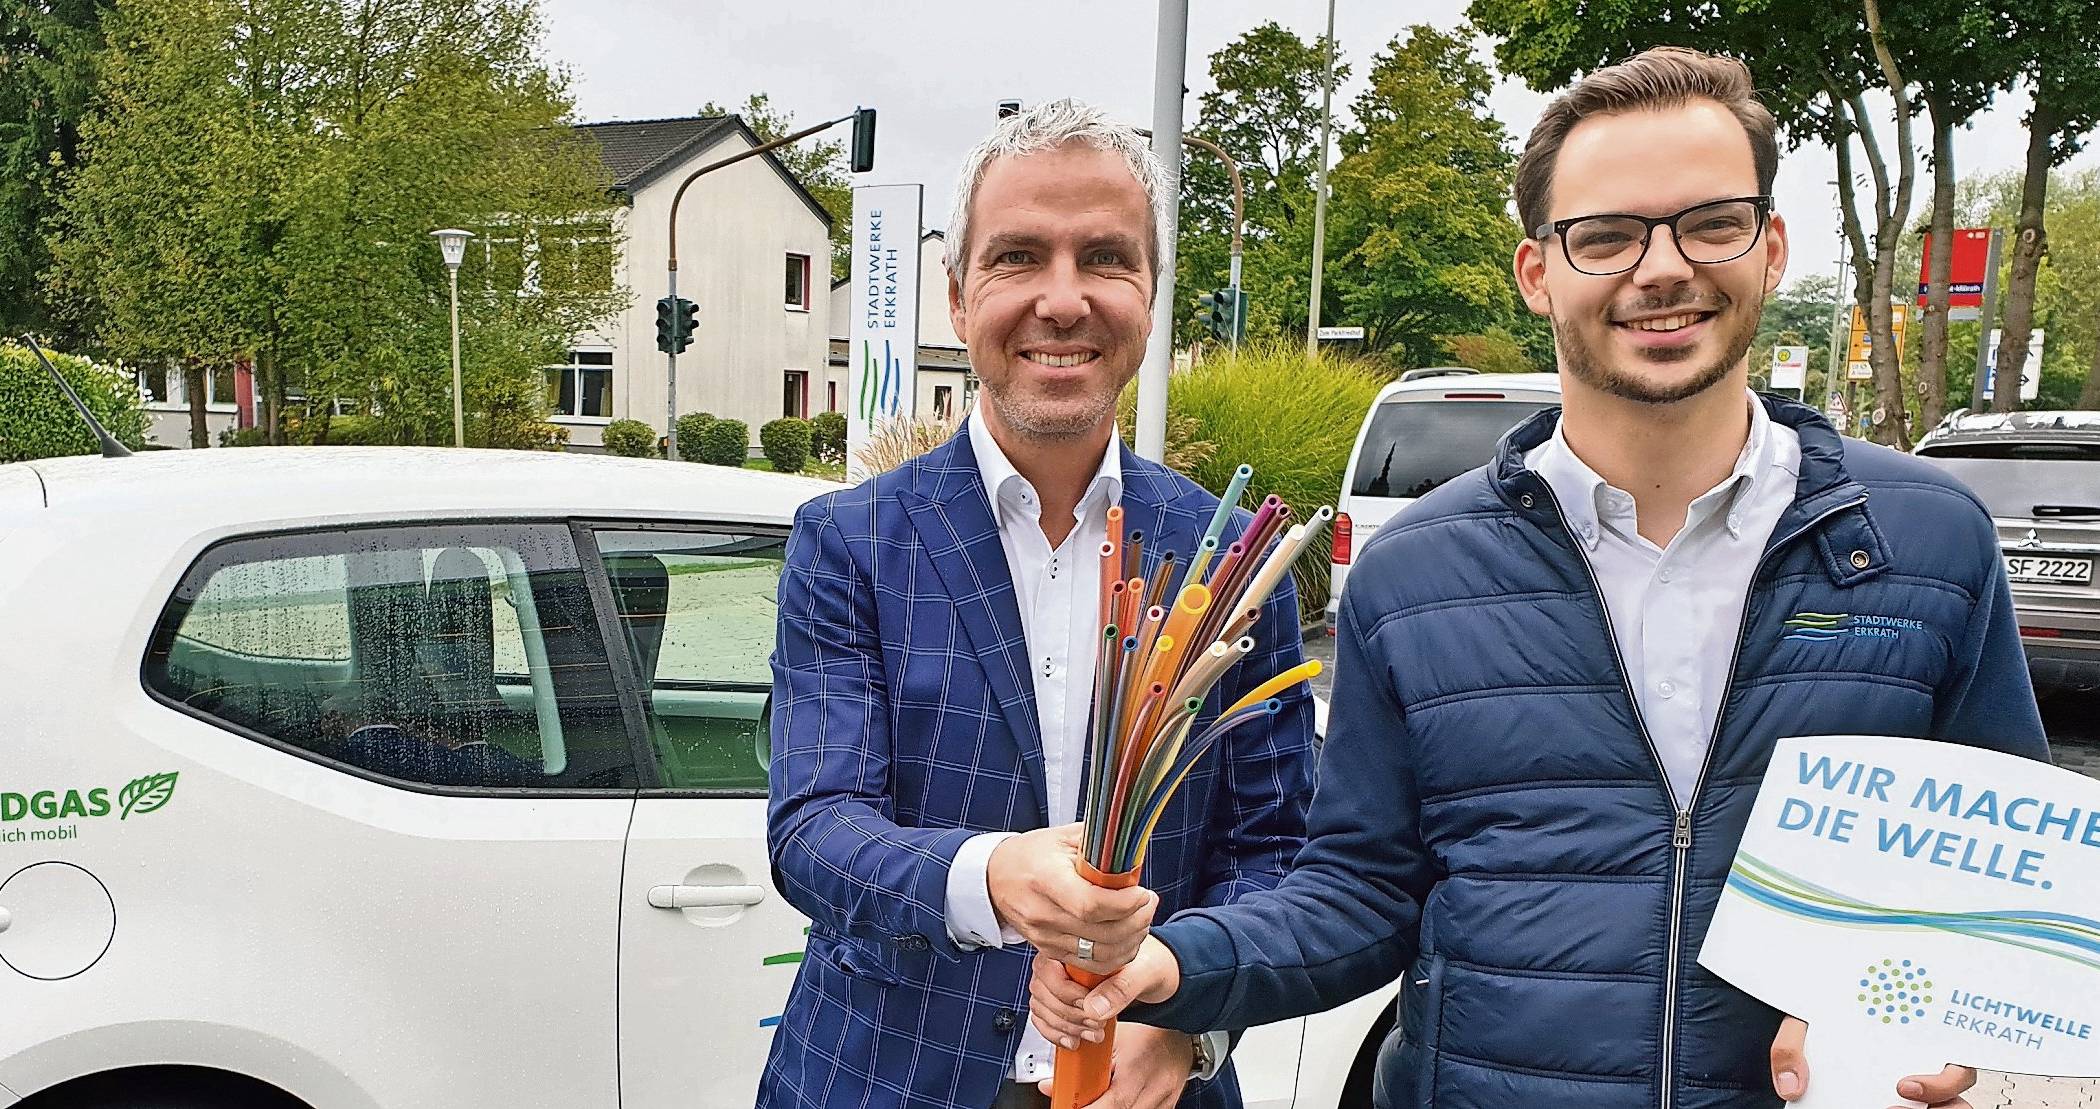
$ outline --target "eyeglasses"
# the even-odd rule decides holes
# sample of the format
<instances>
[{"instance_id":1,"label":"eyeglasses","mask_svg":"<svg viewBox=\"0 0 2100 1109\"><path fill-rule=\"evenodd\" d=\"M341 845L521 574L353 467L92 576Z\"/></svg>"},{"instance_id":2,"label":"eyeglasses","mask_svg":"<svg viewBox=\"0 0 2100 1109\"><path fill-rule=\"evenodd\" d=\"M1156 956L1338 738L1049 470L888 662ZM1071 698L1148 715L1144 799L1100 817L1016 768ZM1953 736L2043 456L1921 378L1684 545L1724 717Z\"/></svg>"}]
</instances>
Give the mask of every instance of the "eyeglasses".
<instances>
[{"instance_id":1,"label":"eyeglasses","mask_svg":"<svg viewBox=\"0 0 2100 1109\"><path fill-rule=\"evenodd\" d=\"M1567 262L1580 273L1597 276L1610 276L1633 270L1643 261L1658 227L1669 227L1680 254L1689 262L1710 265L1736 260L1756 247L1774 199L1767 194L1707 202L1668 216L1653 217L1625 214L1601 214L1560 220L1538 227L1532 237L1540 241L1559 234Z\"/></svg>"}]
</instances>

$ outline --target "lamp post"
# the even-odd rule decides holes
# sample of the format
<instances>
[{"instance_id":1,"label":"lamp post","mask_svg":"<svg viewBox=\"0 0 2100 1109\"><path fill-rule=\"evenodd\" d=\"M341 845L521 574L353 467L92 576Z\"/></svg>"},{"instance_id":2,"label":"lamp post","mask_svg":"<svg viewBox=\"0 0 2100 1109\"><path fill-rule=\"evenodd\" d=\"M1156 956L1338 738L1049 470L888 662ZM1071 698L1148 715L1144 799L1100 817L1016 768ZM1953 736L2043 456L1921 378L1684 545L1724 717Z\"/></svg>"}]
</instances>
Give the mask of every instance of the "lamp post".
<instances>
[{"instance_id":1,"label":"lamp post","mask_svg":"<svg viewBox=\"0 0 2100 1109\"><path fill-rule=\"evenodd\" d=\"M452 403L455 447L463 447L463 406L460 361L458 291L457 275L463 260L466 240L474 236L471 232L458 229L442 229L431 233L438 240L449 277L451 306L450 313L452 388Z\"/></svg>"}]
</instances>

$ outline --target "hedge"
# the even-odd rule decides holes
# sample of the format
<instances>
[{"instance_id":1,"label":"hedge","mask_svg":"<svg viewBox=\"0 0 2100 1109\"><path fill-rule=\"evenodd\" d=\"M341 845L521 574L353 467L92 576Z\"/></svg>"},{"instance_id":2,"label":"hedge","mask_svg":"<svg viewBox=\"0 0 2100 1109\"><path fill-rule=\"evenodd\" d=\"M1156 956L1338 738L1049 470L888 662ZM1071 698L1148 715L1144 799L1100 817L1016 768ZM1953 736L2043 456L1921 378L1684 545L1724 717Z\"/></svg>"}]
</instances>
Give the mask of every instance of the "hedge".
<instances>
[{"instance_id":1,"label":"hedge","mask_svg":"<svg viewBox=\"0 0 2100 1109\"><path fill-rule=\"evenodd\" d=\"M678 441L678 454L681 460L688 462L703 462L702 451L706 428L717 420L711 413L695 412L680 416L676 422Z\"/></svg>"},{"instance_id":2,"label":"hedge","mask_svg":"<svg viewBox=\"0 0 2100 1109\"><path fill-rule=\"evenodd\" d=\"M842 412L826 411L811 418L812 432L811 452L815 458L826 463L836 464L844 462L848 426L846 416Z\"/></svg>"},{"instance_id":3,"label":"hedge","mask_svg":"<svg viewBox=\"0 0 2100 1109\"><path fill-rule=\"evenodd\" d=\"M749 426L741 420L729 419L716 419L706 427L701 436L700 460L707 463L724 466L742 467L749 456Z\"/></svg>"},{"instance_id":4,"label":"hedge","mask_svg":"<svg viewBox=\"0 0 2100 1109\"><path fill-rule=\"evenodd\" d=\"M0 342L0 463L69 455L92 455L100 453L99 442L33 353L24 346ZM143 448L150 423L137 382L124 369L96 364L85 358L54 353L49 356L88 408L117 441L134 450Z\"/></svg>"},{"instance_id":5,"label":"hedge","mask_svg":"<svg viewBox=\"0 0 2100 1109\"><path fill-rule=\"evenodd\" d=\"M635 458L659 458L658 435L650 425L634 419L613 420L604 430L602 441L605 451L610 454Z\"/></svg>"},{"instance_id":6,"label":"hedge","mask_svg":"<svg viewBox=\"0 0 2100 1109\"><path fill-rule=\"evenodd\" d=\"M760 433L761 450L765 458L771 462L776 472L793 473L803 471L809 460L813 431L810 421L788 417L769 422L762 427Z\"/></svg>"}]
</instances>

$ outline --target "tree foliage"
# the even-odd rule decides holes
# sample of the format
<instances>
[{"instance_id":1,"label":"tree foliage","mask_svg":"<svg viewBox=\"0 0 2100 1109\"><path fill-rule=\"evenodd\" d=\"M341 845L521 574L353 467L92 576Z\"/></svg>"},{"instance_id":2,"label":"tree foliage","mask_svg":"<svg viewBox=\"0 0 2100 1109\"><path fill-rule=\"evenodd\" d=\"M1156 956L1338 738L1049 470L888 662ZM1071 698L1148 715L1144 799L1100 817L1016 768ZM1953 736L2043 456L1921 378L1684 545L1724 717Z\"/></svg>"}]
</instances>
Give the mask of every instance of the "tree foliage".
<instances>
[{"instance_id":1,"label":"tree foliage","mask_svg":"<svg viewBox=\"0 0 2100 1109\"><path fill-rule=\"evenodd\" d=\"M1507 210L1515 161L1506 132L1487 107L1494 76L1473 58L1466 38L1417 26L1374 59L1368 88L1353 103L1354 128L1343 137L1343 157L1331 175L1329 269L1340 304L1334 320L1367 327L1365 347L1408 367L1431 365L1443 355L1446 335L1483 332L1505 322L1521 311L1511 275L1511 258L1521 234Z\"/></svg>"},{"instance_id":2,"label":"tree foliage","mask_svg":"<svg viewBox=\"0 0 2100 1109\"><path fill-rule=\"evenodd\" d=\"M106 0L19 0L0 5L0 329L10 333L26 328L47 329L53 321L43 305L36 277L50 260L40 226L56 212L59 175L77 162L80 124L92 100Z\"/></svg>"},{"instance_id":3,"label":"tree foliage","mask_svg":"<svg viewBox=\"0 0 2100 1109\"><path fill-rule=\"evenodd\" d=\"M1539 351L1519 310L1509 269L1517 231L1505 212L1513 163L1507 135L1485 104L1494 76L1473 58L1464 38L1415 26L1374 57L1370 86L1349 105L1336 107L1337 160L1330 172L1322 319L1367 327L1366 350L1402 367L1445 361L1453 338L1503 331L1503 350ZM1214 89L1203 96L1194 134L1218 144L1239 162L1247 196L1243 286L1249 297L1248 334L1257 339L1304 335L1309 286L1325 40L1306 41L1273 22L1251 30L1213 55L1208 66ZM1194 292L1227 284L1232 208L1227 172L1212 154L1192 149L1183 178L1177 286L1192 291L1177 312L1177 336L1184 342L1200 335ZM1350 68L1337 60L1338 83Z\"/></svg>"},{"instance_id":4,"label":"tree foliage","mask_svg":"<svg viewBox=\"0 0 2100 1109\"><path fill-rule=\"evenodd\" d=\"M559 360L571 338L619 310L628 297L611 283L616 234L607 174L595 151L570 127L566 82L538 59L541 26L535 0L121 0L111 16L97 109L82 126L82 166L69 175L53 244L52 287L108 350L128 358L200 365L254 364L269 426L288 388L373 413L382 442L449 442L451 389L446 273L430 231L455 225L478 232L460 279L465 406L489 432L542 418L547 398L541 367Z\"/></svg>"}]
</instances>

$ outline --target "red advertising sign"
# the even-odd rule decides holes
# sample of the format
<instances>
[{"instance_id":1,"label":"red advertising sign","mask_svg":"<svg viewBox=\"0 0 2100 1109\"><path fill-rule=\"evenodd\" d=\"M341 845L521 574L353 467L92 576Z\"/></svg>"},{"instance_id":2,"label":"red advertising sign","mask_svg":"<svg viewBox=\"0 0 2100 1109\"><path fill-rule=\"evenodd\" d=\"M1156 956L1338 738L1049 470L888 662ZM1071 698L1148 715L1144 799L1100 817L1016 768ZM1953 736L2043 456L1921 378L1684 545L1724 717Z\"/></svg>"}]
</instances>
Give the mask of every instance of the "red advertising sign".
<instances>
[{"instance_id":1,"label":"red advertising sign","mask_svg":"<svg viewBox=\"0 0 2100 1109\"><path fill-rule=\"evenodd\" d=\"M1990 228L1958 229L1953 232L1953 244L1949 304L1950 308L1980 308L1983 300L1983 287L1989 259ZM1921 308L1926 304L1934 245L1930 233L1925 236L1917 302Z\"/></svg>"}]
</instances>

